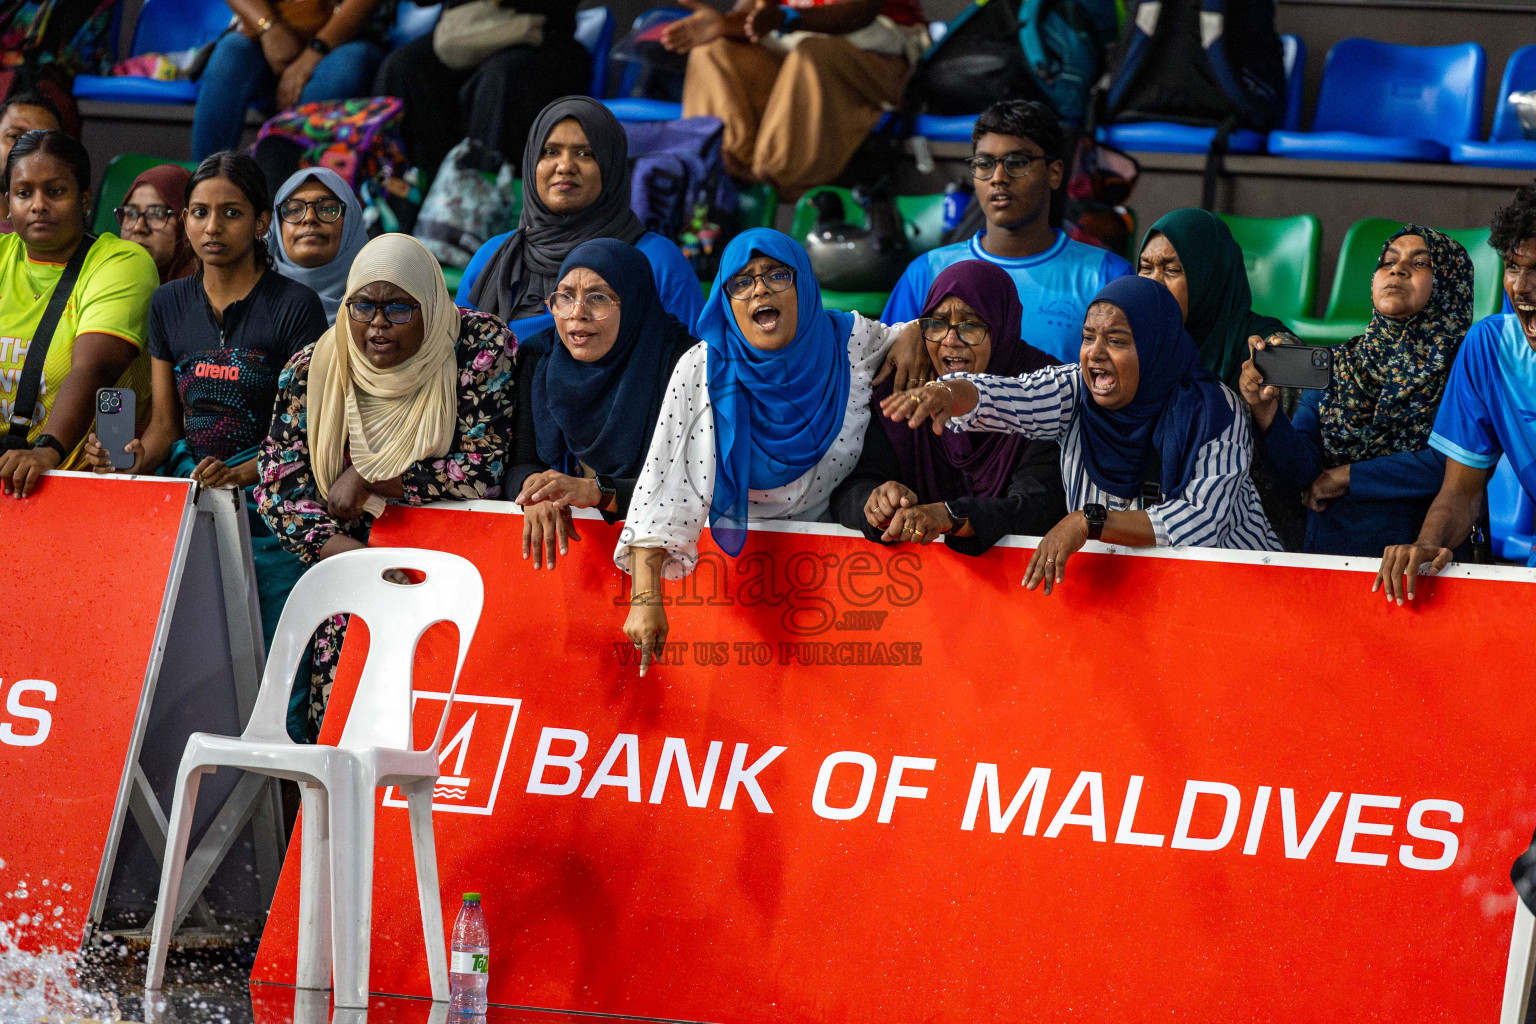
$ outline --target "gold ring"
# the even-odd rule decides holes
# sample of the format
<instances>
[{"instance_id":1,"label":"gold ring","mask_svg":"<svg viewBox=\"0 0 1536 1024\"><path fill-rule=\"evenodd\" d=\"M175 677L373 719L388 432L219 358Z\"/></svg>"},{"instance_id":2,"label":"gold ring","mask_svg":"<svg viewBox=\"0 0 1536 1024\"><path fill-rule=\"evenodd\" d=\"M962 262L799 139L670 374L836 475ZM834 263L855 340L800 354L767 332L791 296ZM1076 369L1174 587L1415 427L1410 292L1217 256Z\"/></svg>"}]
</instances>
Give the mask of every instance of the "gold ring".
<instances>
[{"instance_id":1,"label":"gold ring","mask_svg":"<svg viewBox=\"0 0 1536 1024\"><path fill-rule=\"evenodd\" d=\"M920 530L914 530L914 538L921 539L924 535L924 531Z\"/></svg>"}]
</instances>

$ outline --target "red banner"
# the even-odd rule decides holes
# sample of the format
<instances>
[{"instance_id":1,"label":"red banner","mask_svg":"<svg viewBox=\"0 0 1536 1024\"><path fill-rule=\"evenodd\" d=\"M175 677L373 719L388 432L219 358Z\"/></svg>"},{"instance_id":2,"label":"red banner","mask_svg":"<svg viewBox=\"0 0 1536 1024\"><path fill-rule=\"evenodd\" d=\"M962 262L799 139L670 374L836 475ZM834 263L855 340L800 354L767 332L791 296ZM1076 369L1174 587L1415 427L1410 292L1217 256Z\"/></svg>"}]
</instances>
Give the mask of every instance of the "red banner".
<instances>
[{"instance_id":1,"label":"red banner","mask_svg":"<svg viewBox=\"0 0 1536 1024\"><path fill-rule=\"evenodd\" d=\"M451 925L462 889L482 891L492 938L492 1003L711 1022L1072 1021L1110 1018L1476 1020L1497 1014L1514 903L1507 870L1536 825L1528 724L1536 704L1526 632L1536 572L1459 568L1403 610L1369 594L1371 566L1334 559L1219 552L1078 554L1052 597L1019 586L1029 550L1005 545L976 560L934 548L880 548L826 526L754 530L742 557L728 560L707 542L699 573L669 588L671 637L662 665L640 679L623 633L623 578L610 564L616 530L589 520L556 572L536 572L520 558L521 516L452 509L394 509L375 527L374 544L441 548L473 559L487 583L486 607L447 729L435 821L446 919ZM382 993L427 994L405 810L394 793L380 793L371 988ZM291 984L297 899L297 844L293 844L253 978ZM429 635L418 658L417 736L431 736L454 647ZM353 630L322 739L335 739L362 662L365 630Z\"/></svg>"},{"instance_id":2,"label":"red banner","mask_svg":"<svg viewBox=\"0 0 1536 1024\"><path fill-rule=\"evenodd\" d=\"M0 787L11 799L0 833L0 913L22 950L75 949L81 943L129 753L191 481L150 478L98 478L77 474L50 474L30 498L0 497L0 534L10 616L0 668Z\"/></svg>"}]
</instances>

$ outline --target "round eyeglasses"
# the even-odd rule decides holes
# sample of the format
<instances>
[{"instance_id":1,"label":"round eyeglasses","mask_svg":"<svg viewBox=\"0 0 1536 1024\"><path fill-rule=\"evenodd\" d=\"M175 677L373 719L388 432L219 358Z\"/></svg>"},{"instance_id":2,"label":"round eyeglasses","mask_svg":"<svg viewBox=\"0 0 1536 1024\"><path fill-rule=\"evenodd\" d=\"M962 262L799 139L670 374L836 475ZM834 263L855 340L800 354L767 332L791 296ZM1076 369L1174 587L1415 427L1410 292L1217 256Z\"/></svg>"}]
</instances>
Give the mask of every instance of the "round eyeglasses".
<instances>
[{"instance_id":1,"label":"round eyeglasses","mask_svg":"<svg viewBox=\"0 0 1536 1024\"><path fill-rule=\"evenodd\" d=\"M987 324L977 321L952 322L934 318L921 318L918 323L925 341L934 344L943 344L952 328L962 343L972 347L980 346L988 339L990 331Z\"/></svg>"},{"instance_id":2,"label":"round eyeglasses","mask_svg":"<svg viewBox=\"0 0 1536 1024\"><path fill-rule=\"evenodd\" d=\"M563 319L574 318L578 306L585 308L588 317L595 321L604 320L613 314L618 304L612 297L602 292L589 292L580 300L570 293L558 291L551 294L547 300L547 304L553 315Z\"/></svg>"},{"instance_id":3,"label":"round eyeglasses","mask_svg":"<svg viewBox=\"0 0 1536 1024\"><path fill-rule=\"evenodd\" d=\"M341 201L334 199L324 199L309 201L289 199L278 206L278 214L283 221L292 224L298 224L304 220L309 210L313 209L321 222L334 223L342 217L345 211L345 206Z\"/></svg>"},{"instance_id":4,"label":"round eyeglasses","mask_svg":"<svg viewBox=\"0 0 1536 1024\"><path fill-rule=\"evenodd\" d=\"M142 217L153 230L164 227L173 217L173 209L164 205L153 205L143 208L131 205L125 205L114 208L113 213L120 227L131 230Z\"/></svg>"},{"instance_id":5,"label":"round eyeglasses","mask_svg":"<svg viewBox=\"0 0 1536 1024\"><path fill-rule=\"evenodd\" d=\"M387 322L398 325L409 323L420 308L419 304L405 303L397 303L381 304L359 300L346 302L350 318L360 323L371 323L382 309Z\"/></svg>"}]
</instances>

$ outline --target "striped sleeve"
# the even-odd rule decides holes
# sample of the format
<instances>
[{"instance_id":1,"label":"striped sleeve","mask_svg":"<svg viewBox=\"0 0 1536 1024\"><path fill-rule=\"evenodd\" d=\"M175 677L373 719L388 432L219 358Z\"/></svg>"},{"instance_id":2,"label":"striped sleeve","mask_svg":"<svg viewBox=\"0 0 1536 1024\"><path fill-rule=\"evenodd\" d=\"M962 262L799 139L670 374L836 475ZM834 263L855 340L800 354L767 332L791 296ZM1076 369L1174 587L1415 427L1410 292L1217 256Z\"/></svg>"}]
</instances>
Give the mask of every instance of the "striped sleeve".
<instances>
[{"instance_id":1,"label":"striped sleeve","mask_svg":"<svg viewBox=\"0 0 1536 1024\"><path fill-rule=\"evenodd\" d=\"M1237 523L1247 515L1242 491L1249 476L1252 449L1247 416L1239 412L1228 429L1200 448L1194 475L1182 495L1146 509L1159 546L1231 546L1232 537L1223 542L1225 532L1242 536L1252 530L1256 543L1268 532L1267 523ZM1270 546L1260 542L1253 545L1258 550Z\"/></svg>"},{"instance_id":2,"label":"striped sleeve","mask_svg":"<svg viewBox=\"0 0 1536 1024\"><path fill-rule=\"evenodd\" d=\"M1033 439L1060 441L1067 432L1078 400L1081 372L1077 365L1068 364L1046 368L1019 378L966 374L947 375L940 380L965 379L976 387L979 398L977 406L970 413L949 420L948 428L957 431L980 431L1022 434Z\"/></svg>"}]
</instances>

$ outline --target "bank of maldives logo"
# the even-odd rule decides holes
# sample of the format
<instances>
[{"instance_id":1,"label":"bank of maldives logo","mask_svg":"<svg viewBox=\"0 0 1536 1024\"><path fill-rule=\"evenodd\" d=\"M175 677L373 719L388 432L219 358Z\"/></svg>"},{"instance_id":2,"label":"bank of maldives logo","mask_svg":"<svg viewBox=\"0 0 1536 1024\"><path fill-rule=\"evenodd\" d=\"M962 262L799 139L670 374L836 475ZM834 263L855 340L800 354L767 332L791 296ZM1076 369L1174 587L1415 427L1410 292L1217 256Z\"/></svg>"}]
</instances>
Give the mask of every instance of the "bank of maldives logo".
<instances>
[{"instance_id":1,"label":"bank of maldives logo","mask_svg":"<svg viewBox=\"0 0 1536 1024\"><path fill-rule=\"evenodd\" d=\"M480 696L460 692L455 695L439 756L440 776L434 788L433 810L442 812L491 815L502 780L521 700L512 698ZM439 691L413 691L414 735L429 738L434 732L449 694ZM406 808L408 804L392 785L384 791L383 806Z\"/></svg>"}]
</instances>

